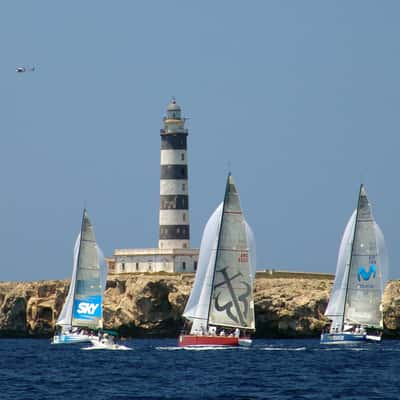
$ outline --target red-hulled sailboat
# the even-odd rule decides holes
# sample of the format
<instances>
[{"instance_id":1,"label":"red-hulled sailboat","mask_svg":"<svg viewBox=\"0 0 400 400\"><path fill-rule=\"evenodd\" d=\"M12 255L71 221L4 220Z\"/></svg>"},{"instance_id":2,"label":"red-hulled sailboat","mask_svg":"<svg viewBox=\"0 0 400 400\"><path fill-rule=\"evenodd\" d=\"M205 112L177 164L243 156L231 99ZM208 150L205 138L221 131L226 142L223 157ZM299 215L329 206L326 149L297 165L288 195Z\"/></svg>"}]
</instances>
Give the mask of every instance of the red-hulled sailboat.
<instances>
[{"instance_id":1,"label":"red-hulled sailboat","mask_svg":"<svg viewBox=\"0 0 400 400\"><path fill-rule=\"evenodd\" d=\"M182 333L179 338L179 346L183 347L194 346L226 346L251 345L249 333L255 330L253 291L253 281L255 274L255 246L253 234L245 220L240 205L239 196L230 173L227 180L224 201L217 208L208 221L204 230L201 243L199 259L194 285L183 315L187 320L191 321L190 333Z\"/></svg>"}]
</instances>

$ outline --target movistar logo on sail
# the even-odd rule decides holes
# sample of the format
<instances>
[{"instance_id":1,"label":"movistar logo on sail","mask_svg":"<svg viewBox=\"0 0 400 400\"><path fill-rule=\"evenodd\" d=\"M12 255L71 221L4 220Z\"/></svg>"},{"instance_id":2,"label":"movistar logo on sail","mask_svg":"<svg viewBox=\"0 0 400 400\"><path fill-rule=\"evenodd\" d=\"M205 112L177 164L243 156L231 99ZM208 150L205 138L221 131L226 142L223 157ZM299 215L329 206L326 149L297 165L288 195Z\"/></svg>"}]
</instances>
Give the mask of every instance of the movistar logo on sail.
<instances>
[{"instance_id":1,"label":"movistar logo on sail","mask_svg":"<svg viewBox=\"0 0 400 400\"><path fill-rule=\"evenodd\" d=\"M371 277L371 275L374 279L376 276L376 266L375 264L371 264L368 271L367 272L363 266L358 267L357 276L359 283L361 280L368 281Z\"/></svg>"},{"instance_id":2,"label":"movistar logo on sail","mask_svg":"<svg viewBox=\"0 0 400 400\"><path fill-rule=\"evenodd\" d=\"M91 296L85 299L76 299L74 303L73 316L74 318L91 320L95 318L101 318L101 306L102 300L101 296Z\"/></svg>"}]
</instances>

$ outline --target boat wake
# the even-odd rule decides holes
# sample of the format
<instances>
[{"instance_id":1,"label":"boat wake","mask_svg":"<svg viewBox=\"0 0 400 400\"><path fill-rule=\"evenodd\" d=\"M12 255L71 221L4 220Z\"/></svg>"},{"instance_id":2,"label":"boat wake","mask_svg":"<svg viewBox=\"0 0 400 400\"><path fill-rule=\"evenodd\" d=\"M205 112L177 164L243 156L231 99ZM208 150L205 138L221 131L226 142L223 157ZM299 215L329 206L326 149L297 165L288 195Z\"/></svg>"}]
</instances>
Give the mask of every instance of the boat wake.
<instances>
[{"instance_id":1,"label":"boat wake","mask_svg":"<svg viewBox=\"0 0 400 400\"><path fill-rule=\"evenodd\" d=\"M157 347L154 349L161 351L174 351L179 350L200 351L221 350L229 349L236 348L238 347L228 346L201 346L195 347L197 346L183 347L173 346L169 346L167 347Z\"/></svg>"},{"instance_id":2,"label":"boat wake","mask_svg":"<svg viewBox=\"0 0 400 400\"><path fill-rule=\"evenodd\" d=\"M365 348L359 347L349 347L348 350L353 351L367 351L370 349L363 347Z\"/></svg>"},{"instance_id":3,"label":"boat wake","mask_svg":"<svg viewBox=\"0 0 400 400\"><path fill-rule=\"evenodd\" d=\"M166 347L155 347L156 350L163 351L171 351L180 350L184 349L182 347L174 346L168 346Z\"/></svg>"},{"instance_id":4,"label":"boat wake","mask_svg":"<svg viewBox=\"0 0 400 400\"><path fill-rule=\"evenodd\" d=\"M81 350L103 350L122 351L129 351L133 349L126 346L120 345L121 346L112 347L114 346L109 347L105 347L93 346L81 348Z\"/></svg>"},{"instance_id":5,"label":"boat wake","mask_svg":"<svg viewBox=\"0 0 400 400\"><path fill-rule=\"evenodd\" d=\"M344 349L341 347L321 347L320 350L327 351L341 351Z\"/></svg>"},{"instance_id":6,"label":"boat wake","mask_svg":"<svg viewBox=\"0 0 400 400\"><path fill-rule=\"evenodd\" d=\"M304 351L308 348L304 347L264 347L266 348L262 348L262 350L269 351Z\"/></svg>"}]
</instances>

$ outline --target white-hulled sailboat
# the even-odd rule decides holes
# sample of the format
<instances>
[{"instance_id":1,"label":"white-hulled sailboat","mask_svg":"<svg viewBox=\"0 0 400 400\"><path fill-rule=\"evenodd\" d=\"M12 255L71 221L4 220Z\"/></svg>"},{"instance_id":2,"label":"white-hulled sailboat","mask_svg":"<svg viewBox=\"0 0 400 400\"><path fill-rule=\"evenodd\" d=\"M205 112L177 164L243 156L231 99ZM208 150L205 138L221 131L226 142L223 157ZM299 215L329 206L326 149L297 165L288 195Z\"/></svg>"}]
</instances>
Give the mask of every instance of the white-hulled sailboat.
<instances>
[{"instance_id":1,"label":"white-hulled sailboat","mask_svg":"<svg viewBox=\"0 0 400 400\"><path fill-rule=\"evenodd\" d=\"M179 346L183 347L192 346L227 346L250 345L251 341L248 334L255 329L253 290L253 282L256 266L254 237L243 216L238 195L232 176L228 174L224 200L214 212L208 221L204 230L201 243L198 266L193 287L183 315L188 320L192 322L190 334L181 334L179 338Z\"/></svg>"},{"instance_id":2,"label":"white-hulled sailboat","mask_svg":"<svg viewBox=\"0 0 400 400\"><path fill-rule=\"evenodd\" d=\"M67 344L89 342L95 338L95 331L103 328L103 295L105 288L107 273L103 255L96 242L93 228L85 208L82 219L81 230L76 240L74 251L73 271L69 290L63 307L56 324L56 332L53 339L53 344Z\"/></svg>"},{"instance_id":3,"label":"white-hulled sailboat","mask_svg":"<svg viewBox=\"0 0 400 400\"><path fill-rule=\"evenodd\" d=\"M356 209L348 222L344 232L339 251L335 280L330 299L325 314L331 321L329 332L321 334L321 343L331 344L365 341L380 341L383 327L383 319L381 303L384 289L386 282L388 263L383 234L373 217L370 203L368 201L365 187L361 185Z\"/></svg>"}]
</instances>

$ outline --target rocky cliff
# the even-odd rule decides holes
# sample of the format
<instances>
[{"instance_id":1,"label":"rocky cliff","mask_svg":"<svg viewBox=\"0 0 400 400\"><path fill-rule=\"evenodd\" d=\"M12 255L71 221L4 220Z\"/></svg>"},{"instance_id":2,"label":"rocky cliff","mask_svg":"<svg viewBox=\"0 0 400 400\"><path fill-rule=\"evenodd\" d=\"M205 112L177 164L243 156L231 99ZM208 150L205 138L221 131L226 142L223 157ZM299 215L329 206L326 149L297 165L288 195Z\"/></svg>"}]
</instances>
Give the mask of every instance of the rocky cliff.
<instances>
[{"instance_id":1,"label":"rocky cliff","mask_svg":"<svg viewBox=\"0 0 400 400\"><path fill-rule=\"evenodd\" d=\"M107 285L104 304L104 317L105 327L119 330L123 336L144 337L176 337L183 325L182 313L193 282L193 275L161 275L128 274L110 276ZM323 316L332 285L332 280L294 276L273 278L265 275L256 278L255 289L256 337L305 337L318 336L327 322ZM57 317L60 311L68 290L69 281L42 281L38 282L0 282L0 337L48 337L52 335ZM388 284L384 295L385 331L386 336L400 336L400 282L394 281Z\"/></svg>"}]
</instances>

